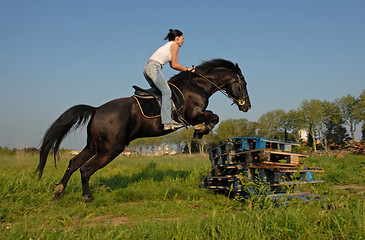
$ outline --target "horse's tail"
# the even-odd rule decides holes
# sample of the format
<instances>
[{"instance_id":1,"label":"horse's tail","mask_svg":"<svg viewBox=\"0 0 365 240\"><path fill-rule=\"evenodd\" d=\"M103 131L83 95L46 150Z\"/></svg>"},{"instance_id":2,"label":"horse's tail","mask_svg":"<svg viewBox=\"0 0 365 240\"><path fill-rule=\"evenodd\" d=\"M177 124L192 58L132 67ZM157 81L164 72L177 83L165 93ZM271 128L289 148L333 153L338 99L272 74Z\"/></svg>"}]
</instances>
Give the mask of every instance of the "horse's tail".
<instances>
[{"instance_id":1,"label":"horse's tail","mask_svg":"<svg viewBox=\"0 0 365 240\"><path fill-rule=\"evenodd\" d=\"M63 139L67 136L70 131L75 129L85 124L88 120L95 112L97 108L91 106L85 105L76 105L65 111L49 128L44 135L40 149L40 161L38 166L36 170L39 174L39 178L41 178L47 160L47 156L52 148L54 152L55 165L58 151L61 143Z\"/></svg>"}]
</instances>

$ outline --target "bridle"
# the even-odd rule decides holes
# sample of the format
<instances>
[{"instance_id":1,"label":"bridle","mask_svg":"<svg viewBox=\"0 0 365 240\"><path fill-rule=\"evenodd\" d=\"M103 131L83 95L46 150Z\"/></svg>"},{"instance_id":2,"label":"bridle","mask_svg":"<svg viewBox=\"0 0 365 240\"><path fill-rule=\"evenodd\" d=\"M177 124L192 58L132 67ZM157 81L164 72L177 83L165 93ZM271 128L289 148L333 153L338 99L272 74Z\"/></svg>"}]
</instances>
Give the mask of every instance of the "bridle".
<instances>
[{"instance_id":1,"label":"bridle","mask_svg":"<svg viewBox=\"0 0 365 240\"><path fill-rule=\"evenodd\" d=\"M232 101L232 105L235 104L237 104L239 106L243 106L246 102L247 101L243 100L247 98L247 96L244 96L244 99L237 99L229 94L223 89L213 82L207 78L207 77L200 73L199 73L196 69L194 73L198 74L201 77L206 80L214 86L217 88L214 90L220 91L221 93ZM239 74L236 74L237 76L240 89L241 92L242 90L242 85L240 83L241 76L240 78Z\"/></svg>"}]
</instances>

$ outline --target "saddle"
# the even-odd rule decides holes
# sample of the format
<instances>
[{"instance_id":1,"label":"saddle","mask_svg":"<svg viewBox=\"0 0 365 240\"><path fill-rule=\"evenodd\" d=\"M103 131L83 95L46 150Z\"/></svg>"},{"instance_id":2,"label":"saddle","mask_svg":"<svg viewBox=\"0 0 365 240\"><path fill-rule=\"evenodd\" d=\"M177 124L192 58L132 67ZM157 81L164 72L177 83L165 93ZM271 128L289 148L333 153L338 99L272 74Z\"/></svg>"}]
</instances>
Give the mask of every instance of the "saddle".
<instances>
[{"instance_id":1,"label":"saddle","mask_svg":"<svg viewBox=\"0 0 365 240\"><path fill-rule=\"evenodd\" d=\"M162 96L160 91L156 88L144 89L134 85L133 87L135 90L133 97L136 100L142 114L146 118L155 118L160 117ZM184 103L184 96L182 92L178 87L171 83L168 83L171 90L172 96L171 100L172 102L172 111L173 117L179 119L180 121L183 120L180 113L183 107Z\"/></svg>"},{"instance_id":2,"label":"saddle","mask_svg":"<svg viewBox=\"0 0 365 240\"><path fill-rule=\"evenodd\" d=\"M160 99L161 97L161 92L156 88L145 89L138 87L140 86L133 85L133 87L135 90L134 96L135 96L139 98L150 99L154 98L156 99Z\"/></svg>"}]
</instances>

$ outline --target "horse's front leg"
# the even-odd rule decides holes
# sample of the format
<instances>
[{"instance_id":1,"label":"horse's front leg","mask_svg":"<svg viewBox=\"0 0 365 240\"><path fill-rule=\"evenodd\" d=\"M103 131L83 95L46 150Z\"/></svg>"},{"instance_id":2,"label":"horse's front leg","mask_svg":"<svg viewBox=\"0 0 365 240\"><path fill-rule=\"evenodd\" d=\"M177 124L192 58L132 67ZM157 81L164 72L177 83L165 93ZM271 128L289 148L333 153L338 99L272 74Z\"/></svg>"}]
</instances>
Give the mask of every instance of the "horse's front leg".
<instances>
[{"instance_id":1,"label":"horse's front leg","mask_svg":"<svg viewBox=\"0 0 365 240\"><path fill-rule=\"evenodd\" d=\"M199 118L199 122L201 123L194 126L195 131L194 134L194 138L201 138L205 135L209 134L209 133L215 126L219 121L219 117L211 111L209 110L205 110Z\"/></svg>"}]
</instances>

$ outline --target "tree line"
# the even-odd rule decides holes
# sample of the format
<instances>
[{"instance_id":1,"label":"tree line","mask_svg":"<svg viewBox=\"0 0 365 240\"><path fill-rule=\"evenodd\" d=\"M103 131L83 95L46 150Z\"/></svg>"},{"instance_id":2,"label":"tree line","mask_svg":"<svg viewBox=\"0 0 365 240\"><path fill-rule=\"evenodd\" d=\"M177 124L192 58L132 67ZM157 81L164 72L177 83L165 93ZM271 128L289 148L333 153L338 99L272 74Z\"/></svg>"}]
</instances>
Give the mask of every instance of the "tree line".
<instances>
[{"instance_id":1,"label":"tree line","mask_svg":"<svg viewBox=\"0 0 365 240\"><path fill-rule=\"evenodd\" d=\"M305 130L308 134L308 140L307 144L317 151L317 143L320 142L324 150L340 145L347 141L354 140L354 134L358 127L362 122L362 140L365 140L365 88L357 98L349 94L346 96L330 101L314 99L302 101L298 108L287 111L281 109L275 110L262 114L257 121L250 121L244 118L238 119L228 119L223 121L209 134L200 139L193 139L193 128L182 129L168 135L160 137L136 139L128 147L140 151L154 151L156 147L164 144L175 145L179 151L185 151L190 153L196 151L203 153L210 146L216 146L223 142L229 141L233 137L262 137L271 138L288 141L301 142L300 130Z\"/></svg>"}]
</instances>

